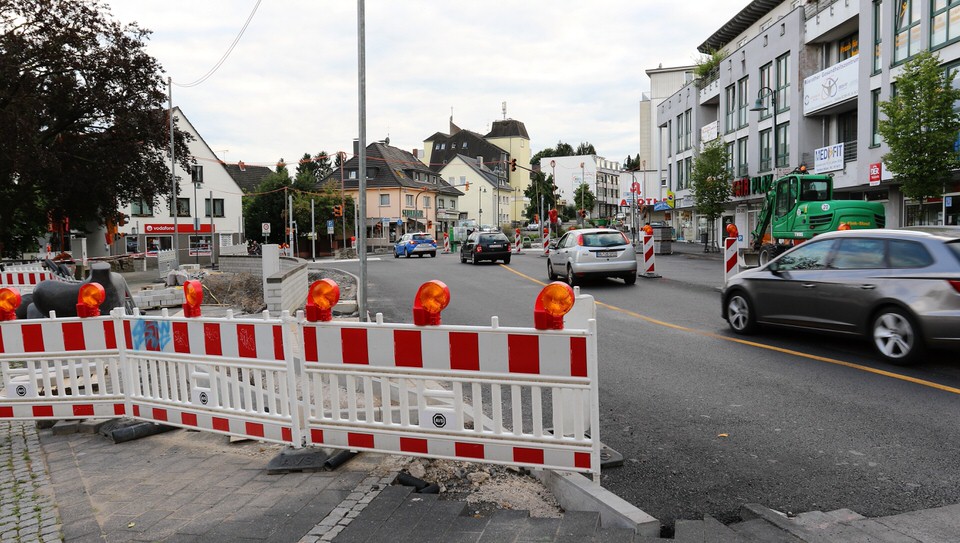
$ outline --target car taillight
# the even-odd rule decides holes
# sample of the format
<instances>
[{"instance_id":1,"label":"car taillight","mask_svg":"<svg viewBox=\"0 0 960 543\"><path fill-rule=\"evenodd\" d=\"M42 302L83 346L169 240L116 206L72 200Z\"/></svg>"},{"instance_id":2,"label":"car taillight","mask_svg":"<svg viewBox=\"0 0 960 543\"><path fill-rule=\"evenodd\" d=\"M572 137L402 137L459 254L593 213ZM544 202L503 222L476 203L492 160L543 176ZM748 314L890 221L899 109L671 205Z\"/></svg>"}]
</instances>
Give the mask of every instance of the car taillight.
<instances>
[{"instance_id":1,"label":"car taillight","mask_svg":"<svg viewBox=\"0 0 960 543\"><path fill-rule=\"evenodd\" d=\"M954 289L956 291L960 294L960 280L948 280L948 282Z\"/></svg>"},{"instance_id":2,"label":"car taillight","mask_svg":"<svg viewBox=\"0 0 960 543\"><path fill-rule=\"evenodd\" d=\"M583 246L584 244L583 236L582 235L578 235L577 238L577 242L578 246Z\"/></svg>"},{"instance_id":3,"label":"car taillight","mask_svg":"<svg viewBox=\"0 0 960 543\"><path fill-rule=\"evenodd\" d=\"M414 246L418 243L416 241L412 241L412 240L407 243L411 246Z\"/></svg>"},{"instance_id":4,"label":"car taillight","mask_svg":"<svg viewBox=\"0 0 960 543\"><path fill-rule=\"evenodd\" d=\"M476 252L478 253L482 252L482 247L479 245L477 245L476 248Z\"/></svg>"}]
</instances>

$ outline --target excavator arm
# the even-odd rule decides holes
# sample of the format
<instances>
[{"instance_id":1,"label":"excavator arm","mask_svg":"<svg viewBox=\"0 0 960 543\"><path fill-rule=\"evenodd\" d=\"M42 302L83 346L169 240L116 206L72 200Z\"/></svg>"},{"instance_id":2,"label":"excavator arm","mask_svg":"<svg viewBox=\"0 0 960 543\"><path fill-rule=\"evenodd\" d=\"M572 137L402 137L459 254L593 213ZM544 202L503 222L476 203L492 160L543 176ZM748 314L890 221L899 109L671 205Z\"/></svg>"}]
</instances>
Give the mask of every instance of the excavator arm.
<instances>
[{"instance_id":1,"label":"excavator arm","mask_svg":"<svg viewBox=\"0 0 960 543\"><path fill-rule=\"evenodd\" d=\"M758 216L758 221L756 227L751 233L751 244L754 250L759 250L763 242L763 235L767 228L770 224L774 205L776 189L776 183L766 193L763 206Z\"/></svg>"}]
</instances>

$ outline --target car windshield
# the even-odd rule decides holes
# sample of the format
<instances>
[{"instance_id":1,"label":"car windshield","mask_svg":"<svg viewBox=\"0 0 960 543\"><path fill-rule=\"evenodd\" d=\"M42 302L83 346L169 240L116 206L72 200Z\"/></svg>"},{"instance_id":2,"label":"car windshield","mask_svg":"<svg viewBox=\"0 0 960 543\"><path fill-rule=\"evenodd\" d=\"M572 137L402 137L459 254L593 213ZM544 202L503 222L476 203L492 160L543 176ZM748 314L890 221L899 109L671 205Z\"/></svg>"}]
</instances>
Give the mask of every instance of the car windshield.
<instances>
[{"instance_id":1,"label":"car windshield","mask_svg":"<svg viewBox=\"0 0 960 543\"><path fill-rule=\"evenodd\" d=\"M597 233L582 234L583 242L583 246L590 247L608 247L624 245L628 243L622 233L616 232L597 232Z\"/></svg>"},{"instance_id":2,"label":"car windshield","mask_svg":"<svg viewBox=\"0 0 960 543\"><path fill-rule=\"evenodd\" d=\"M412 237L413 240L422 241L428 241L433 240L431 236L427 234L414 234Z\"/></svg>"},{"instance_id":3,"label":"car windshield","mask_svg":"<svg viewBox=\"0 0 960 543\"><path fill-rule=\"evenodd\" d=\"M508 241L505 235L501 234L484 234L479 236L479 241L487 243L494 242L506 242Z\"/></svg>"}]
</instances>

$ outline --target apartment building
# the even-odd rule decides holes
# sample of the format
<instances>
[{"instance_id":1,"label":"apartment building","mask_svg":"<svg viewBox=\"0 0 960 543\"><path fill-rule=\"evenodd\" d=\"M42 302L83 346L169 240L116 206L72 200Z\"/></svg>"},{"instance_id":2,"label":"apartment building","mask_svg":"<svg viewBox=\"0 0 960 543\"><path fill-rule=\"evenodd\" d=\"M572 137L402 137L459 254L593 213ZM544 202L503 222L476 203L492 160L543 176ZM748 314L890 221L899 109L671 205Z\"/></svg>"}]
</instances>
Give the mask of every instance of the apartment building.
<instances>
[{"instance_id":1,"label":"apartment building","mask_svg":"<svg viewBox=\"0 0 960 543\"><path fill-rule=\"evenodd\" d=\"M586 210L592 218L609 218L615 216L619 208L622 193L620 179L623 174L620 163L597 155L577 155L573 156L543 157L540 166L543 174L552 175L557 189L557 200L564 205L573 205L580 210L580 203L575 201L575 194L580 184L586 184L597 199L593 209Z\"/></svg>"},{"instance_id":2,"label":"apartment building","mask_svg":"<svg viewBox=\"0 0 960 543\"><path fill-rule=\"evenodd\" d=\"M676 215L673 222L679 239L698 240L712 227L693 209L690 175L695 152L706 141L721 137L731 156L728 166L734 177L734 195L722 221L713 226L712 239L718 238L724 222L734 222L742 233L754 229L766 187L773 178L804 164L812 172L833 174L836 198L877 201L884 204L888 226L957 223L960 204L953 205L960 193L960 185L955 180L924 218L917 203L904 198L895 179L883 166L881 156L889 150L878 134L879 103L889 98L893 84L905 61L926 47L934 50L946 70L960 66L960 1L882 0L754 0L704 41L698 49L703 53L718 50L726 56L712 73L684 86L657 107L658 140L666 158L659 173L676 192ZM860 51L861 41L866 39L867 49Z\"/></svg>"}]
</instances>

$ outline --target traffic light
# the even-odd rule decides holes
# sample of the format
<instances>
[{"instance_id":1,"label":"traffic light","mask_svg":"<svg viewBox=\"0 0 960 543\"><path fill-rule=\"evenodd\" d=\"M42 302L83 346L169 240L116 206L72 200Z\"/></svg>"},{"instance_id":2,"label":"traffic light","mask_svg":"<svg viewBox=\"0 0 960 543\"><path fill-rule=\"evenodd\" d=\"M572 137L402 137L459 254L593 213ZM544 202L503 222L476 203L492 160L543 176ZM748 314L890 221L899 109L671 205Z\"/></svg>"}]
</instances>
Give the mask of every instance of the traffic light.
<instances>
[{"instance_id":1,"label":"traffic light","mask_svg":"<svg viewBox=\"0 0 960 543\"><path fill-rule=\"evenodd\" d=\"M551 209L549 212L550 223L556 223L558 219L558 212L556 209Z\"/></svg>"},{"instance_id":2,"label":"traffic light","mask_svg":"<svg viewBox=\"0 0 960 543\"><path fill-rule=\"evenodd\" d=\"M464 186L466 192L470 190L470 183L471 182L467 181Z\"/></svg>"},{"instance_id":3,"label":"traffic light","mask_svg":"<svg viewBox=\"0 0 960 543\"><path fill-rule=\"evenodd\" d=\"M117 223L120 227L124 226L129 223L128 222L129 216L124 213L119 213L118 215L118 219Z\"/></svg>"},{"instance_id":4,"label":"traffic light","mask_svg":"<svg viewBox=\"0 0 960 543\"><path fill-rule=\"evenodd\" d=\"M342 217L343 215L343 207L340 205L334 205L333 208L334 216L337 217Z\"/></svg>"},{"instance_id":5,"label":"traffic light","mask_svg":"<svg viewBox=\"0 0 960 543\"><path fill-rule=\"evenodd\" d=\"M535 214L534 219L534 223L540 224L539 223L540 221L539 214Z\"/></svg>"},{"instance_id":6,"label":"traffic light","mask_svg":"<svg viewBox=\"0 0 960 543\"><path fill-rule=\"evenodd\" d=\"M516 159L514 158L515 159L511 159L511 171L514 172L516 171L517 167Z\"/></svg>"},{"instance_id":7,"label":"traffic light","mask_svg":"<svg viewBox=\"0 0 960 543\"><path fill-rule=\"evenodd\" d=\"M580 209L578 212L580 217L583 218L587 217L586 216L586 213L584 209Z\"/></svg>"},{"instance_id":8,"label":"traffic light","mask_svg":"<svg viewBox=\"0 0 960 543\"><path fill-rule=\"evenodd\" d=\"M430 229L433 227L433 224L431 220L428 220L427 223L427 228Z\"/></svg>"}]
</instances>

